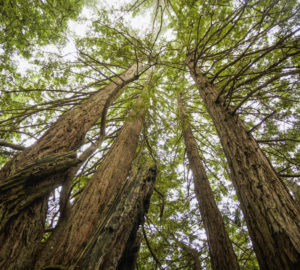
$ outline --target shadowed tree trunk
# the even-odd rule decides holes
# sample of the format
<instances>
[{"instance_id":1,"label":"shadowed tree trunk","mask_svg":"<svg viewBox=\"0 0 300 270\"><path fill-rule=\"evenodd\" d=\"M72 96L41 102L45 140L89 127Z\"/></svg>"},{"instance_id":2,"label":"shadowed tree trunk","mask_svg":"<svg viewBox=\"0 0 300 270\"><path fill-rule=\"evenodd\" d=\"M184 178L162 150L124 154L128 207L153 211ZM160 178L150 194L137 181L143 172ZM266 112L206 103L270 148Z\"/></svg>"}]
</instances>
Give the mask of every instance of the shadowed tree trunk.
<instances>
[{"instance_id":1,"label":"shadowed tree trunk","mask_svg":"<svg viewBox=\"0 0 300 270\"><path fill-rule=\"evenodd\" d=\"M198 250L192 248L188 246L181 242L178 242L179 246L190 256L194 263L193 268L193 270L202 270L201 262L199 258L199 254Z\"/></svg>"},{"instance_id":2,"label":"shadowed tree trunk","mask_svg":"<svg viewBox=\"0 0 300 270\"><path fill-rule=\"evenodd\" d=\"M192 171L195 191L201 215L204 225L208 241L212 268L215 270L238 270L239 266L229 237L227 232L220 212L215 201L213 193L210 186L202 160L197 149L197 144L193 136L189 121L184 109L183 101L179 94L178 99L179 116L182 126L183 135L185 144L190 167Z\"/></svg>"},{"instance_id":3,"label":"shadowed tree trunk","mask_svg":"<svg viewBox=\"0 0 300 270\"><path fill-rule=\"evenodd\" d=\"M145 171L141 170L136 176L126 182L120 194L114 196L115 200L108 212L106 212L91 240L76 264L72 266L75 269L88 269L92 270L96 269L109 270L125 270L134 269L136 261L139 244L137 234L139 227L144 221L144 214L148 211L150 200L154 186L154 183L157 172L155 166L150 166Z\"/></svg>"},{"instance_id":4,"label":"shadowed tree trunk","mask_svg":"<svg viewBox=\"0 0 300 270\"><path fill-rule=\"evenodd\" d=\"M190 70L192 76L199 90L201 96L218 132L231 172L231 178L240 202L258 260L261 269L300 269L300 215L294 201L268 159L262 151L253 137L246 129L239 117L231 112L229 108L225 108L222 97L217 102L218 91L201 72L192 59L188 57L186 62Z\"/></svg>"},{"instance_id":5,"label":"shadowed tree trunk","mask_svg":"<svg viewBox=\"0 0 300 270\"><path fill-rule=\"evenodd\" d=\"M135 270L136 263L138 255L138 254L142 240L142 235L134 228L131 233L128 240L124 251L118 265L116 269L119 270ZM142 226L144 222L144 217L143 215Z\"/></svg>"},{"instance_id":6,"label":"shadowed tree trunk","mask_svg":"<svg viewBox=\"0 0 300 270\"><path fill-rule=\"evenodd\" d=\"M40 160L49 159L58 154L65 154L79 148L87 132L101 116L105 107L109 106L112 101L119 96L126 85L137 78L137 65L132 65L129 69L120 75L113 81L104 88L89 98L86 102L62 115L54 125L34 144L31 147L27 148L5 165L0 172L0 184L1 182L0 198L0 268L5 269L24 269L30 262L42 237L47 206L48 193L64 181L64 176L60 173L51 173L37 177L27 179L17 186L17 191L13 188L9 190L8 185L12 185L12 179L22 170L40 162ZM9 210L13 208L17 209L14 212ZM3 194L2 190L5 190L5 197ZM36 186L42 187L44 188L36 188ZM72 166L77 162L75 160ZM49 163L51 167L56 168Z\"/></svg>"},{"instance_id":7,"label":"shadowed tree trunk","mask_svg":"<svg viewBox=\"0 0 300 270\"><path fill-rule=\"evenodd\" d=\"M138 102L137 109L132 112L128 120L124 125L112 147L79 198L75 203L66 218L61 221L38 256L35 269L41 269L50 265L62 265L70 269L74 268L79 269L110 269L109 260L116 267L118 261L116 253L121 243L124 247L131 232L128 224L133 221L134 204L129 206L127 203L137 196L135 189L131 190L128 180L128 176L136 150L138 144L140 132L143 124L144 110L141 105L141 97ZM120 200L124 202L119 204ZM117 247L113 247L116 243Z\"/></svg>"}]
</instances>

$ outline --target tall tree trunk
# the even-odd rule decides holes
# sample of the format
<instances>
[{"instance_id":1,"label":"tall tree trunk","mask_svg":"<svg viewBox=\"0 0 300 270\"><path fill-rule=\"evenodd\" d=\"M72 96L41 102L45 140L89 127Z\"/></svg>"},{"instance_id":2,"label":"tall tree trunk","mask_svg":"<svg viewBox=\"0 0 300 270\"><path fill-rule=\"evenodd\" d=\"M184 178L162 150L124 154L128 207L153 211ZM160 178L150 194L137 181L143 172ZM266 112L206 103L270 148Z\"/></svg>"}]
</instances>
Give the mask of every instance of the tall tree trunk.
<instances>
[{"instance_id":1,"label":"tall tree trunk","mask_svg":"<svg viewBox=\"0 0 300 270\"><path fill-rule=\"evenodd\" d=\"M195 191L201 215L204 225L208 241L212 268L215 270L238 270L239 266L229 237L227 232L220 212L215 201L213 193L210 186L202 160L197 149L197 144L193 136L189 121L185 112L183 102L181 97L179 94L178 99L179 117L181 121L185 145L190 166L193 176Z\"/></svg>"},{"instance_id":2,"label":"tall tree trunk","mask_svg":"<svg viewBox=\"0 0 300 270\"><path fill-rule=\"evenodd\" d=\"M97 229L78 261L72 268L85 270L86 269L95 270L93 269L112 270L125 270L134 269L136 261L139 244L137 234L139 227L144 221L144 214L148 211L150 200L154 186L154 183L157 172L155 166L151 166L144 170L140 170L134 178L128 180L122 189L122 193L114 197L114 202L108 211L106 212Z\"/></svg>"},{"instance_id":3,"label":"tall tree trunk","mask_svg":"<svg viewBox=\"0 0 300 270\"><path fill-rule=\"evenodd\" d=\"M47 206L48 192L52 190L64 181L64 175L51 173L33 178L31 177L17 187L18 193L13 189L6 188L12 184L12 179L24 169L58 154L63 154L77 149L81 144L85 135L90 128L101 116L105 107L109 105L112 101L120 95L122 88L137 78L137 65L132 65L129 69L115 79L104 88L89 98L86 102L62 115L54 125L34 144L31 147L27 148L5 165L0 172L0 181L1 185L0 196L0 269L24 269L25 265L24 262L29 261L33 256L36 247L41 240L44 228L45 215L44 210ZM34 188L38 185L45 185L43 190ZM9 210L13 208L19 209L17 213Z\"/></svg>"},{"instance_id":4,"label":"tall tree trunk","mask_svg":"<svg viewBox=\"0 0 300 270\"><path fill-rule=\"evenodd\" d=\"M100 147L105 138L105 119L103 114L102 116L102 123L101 128L100 135L97 141L89 146L79 157L80 162L75 166L69 169L65 178L65 180L62 186L60 194L59 208L60 216L59 221L69 214L69 211L71 207L70 201L69 199L72 187L73 181L76 175L76 174L80 168L86 161L96 150L99 146Z\"/></svg>"},{"instance_id":5,"label":"tall tree trunk","mask_svg":"<svg viewBox=\"0 0 300 270\"><path fill-rule=\"evenodd\" d=\"M201 96L218 132L231 172L231 178L239 199L246 221L253 244L261 269L300 269L300 215L294 201L268 159L259 147L252 135L248 133L244 125L237 115L233 115L229 108L225 108L222 98L217 102L218 91L201 72L192 59L188 57L187 64L199 90Z\"/></svg>"},{"instance_id":6,"label":"tall tree trunk","mask_svg":"<svg viewBox=\"0 0 300 270\"><path fill-rule=\"evenodd\" d=\"M117 239L114 233L119 231L119 225L123 228L123 224L119 224L116 229L112 222L116 222L120 219L128 220L127 212L128 208L125 202L129 197L134 195L134 192L126 195L127 181L128 176L138 143L140 132L142 127L144 110L142 109L138 112L132 111L129 121L125 123L111 149L99 167L81 195L79 200L73 206L70 213L57 227L38 256L35 269L41 269L48 265L62 265L69 268L76 267L80 269L110 269L108 268L99 268L104 262L104 256L111 256L105 252ZM125 201L118 208L117 203L122 200L120 196L124 191ZM102 241L96 240L100 237L104 237ZM115 216L114 212L119 213ZM124 244L127 240L123 239ZM114 220L110 220L113 216ZM119 237L123 237L122 233Z\"/></svg>"}]
</instances>

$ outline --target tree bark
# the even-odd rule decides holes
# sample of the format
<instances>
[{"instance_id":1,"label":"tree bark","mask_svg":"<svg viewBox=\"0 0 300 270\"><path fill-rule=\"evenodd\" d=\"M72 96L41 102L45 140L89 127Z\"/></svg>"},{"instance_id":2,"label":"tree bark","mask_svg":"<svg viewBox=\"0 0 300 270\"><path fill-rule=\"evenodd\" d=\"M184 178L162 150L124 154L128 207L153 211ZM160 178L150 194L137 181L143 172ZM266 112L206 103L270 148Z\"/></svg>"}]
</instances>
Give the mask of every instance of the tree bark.
<instances>
[{"instance_id":1,"label":"tree bark","mask_svg":"<svg viewBox=\"0 0 300 270\"><path fill-rule=\"evenodd\" d=\"M197 199L201 215L208 240L212 269L217 270L238 270L239 266L229 237L227 232L220 212L215 201L213 193L210 186L202 160L197 149L197 144L193 136L189 121L185 112L183 102L181 97L179 94L178 99L179 117L181 121L183 133L189 164L193 174L194 186Z\"/></svg>"},{"instance_id":2,"label":"tree bark","mask_svg":"<svg viewBox=\"0 0 300 270\"><path fill-rule=\"evenodd\" d=\"M121 94L123 87L137 78L137 66L135 64L100 91L89 98L86 102L62 115L54 125L34 144L31 147L27 148L5 165L0 172L0 183L4 185L7 183L7 178L17 174L29 165L34 164L39 160L78 149L82 143L86 133L91 127L101 116L105 107L109 106L110 103ZM43 210L47 205L47 192L34 192L37 182L45 182L48 190L53 183L52 189L64 181L64 177L56 175L56 180L53 182L53 176L46 175L34 180L28 179L23 185L25 191L31 189L30 197L24 196L18 203L18 210L20 211L9 219L5 218L0 221L2 230L0 232L0 268L7 269L23 269L26 267L22 262L29 261L33 256L36 246L41 242L44 227L45 217ZM1 194L0 200L1 210L0 216L6 215L10 211L5 206L10 205ZM30 220L35 220L34 224ZM41 197L44 196L44 201ZM22 223L22 226L17 225ZM26 249L26 252L21 251ZM21 268L17 265L22 265ZM28 253L29 258L26 257Z\"/></svg>"},{"instance_id":3,"label":"tree bark","mask_svg":"<svg viewBox=\"0 0 300 270\"><path fill-rule=\"evenodd\" d=\"M19 170L39 159L59 153L63 153L75 150L80 147L86 133L95 123L101 116L107 102L111 103L115 99L120 95L124 86L137 79L137 66L135 63L126 71L120 75L112 82L91 97L85 102L62 115L35 144L27 148L5 165L0 172L0 178L2 182L7 177L14 174Z\"/></svg>"},{"instance_id":4,"label":"tree bark","mask_svg":"<svg viewBox=\"0 0 300 270\"><path fill-rule=\"evenodd\" d=\"M138 143L140 132L142 127L144 110L142 108L140 111L131 113L129 121L125 123L111 149L92 178L79 199L72 208L69 215L58 225L39 255L34 269L41 269L50 265L62 265L71 269L74 267L79 267L79 269L110 269L108 268L99 268L104 262L104 255L110 257L106 252L109 246L118 240L114 237L114 232L119 230L113 225L106 227L106 224L112 224L110 219L116 210L119 215L114 217L115 222L126 218L122 216L124 210L125 217L127 208L124 204L119 205L119 211L117 204L121 199L121 195L127 188L126 184L128 176ZM100 237L104 237L102 242L97 240ZM121 237L124 243L127 241ZM133 196L131 193L127 196ZM118 226L124 226L120 223Z\"/></svg>"},{"instance_id":5,"label":"tree bark","mask_svg":"<svg viewBox=\"0 0 300 270\"><path fill-rule=\"evenodd\" d=\"M300 269L300 215L294 201L268 159L258 145L252 135L248 133L245 127L239 117L231 112L230 108L225 108L222 96L217 102L218 91L201 72L192 59L188 57L186 62L190 70L192 76L198 87L200 94L218 132L231 172L231 179L236 190L245 218L257 257L261 269Z\"/></svg>"},{"instance_id":6,"label":"tree bark","mask_svg":"<svg viewBox=\"0 0 300 270\"><path fill-rule=\"evenodd\" d=\"M71 207L69 199L72 187L73 181L76 175L76 174L80 168L89 157L95 152L97 148L101 146L102 143L105 138L105 133L104 131L105 127L104 124L101 128L100 136L97 141L88 147L78 158L80 161L76 166L69 169L65 178L60 194L60 199L59 206L60 216L59 221L69 214L70 207Z\"/></svg>"},{"instance_id":7,"label":"tree bark","mask_svg":"<svg viewBox=\"0 0 300 270\"><path fill-rule=\"evenodd\" d=\"M0 231L4 229L5 225L11 217L15 216L28 206L37 198L47 194L55 187L59 185L66 172L70 167L74 167L80 162L76 157L76 152L70 152L66 154L59 154L38 161L28 166L21 170L16 174L8 178L2 183L0 183L0 192L1 198L0 211L1 217ZM47 181L40 181L40 179L47 178Z\"/></svg>"},{"instance_id":8,"label":"tree bark","mask_svg":"<svg viewBox=\"0 0 300 270\"><path fill-rule=\"evenodd\" d=\"M97 229L97 233L93 235L92 241L89 244L89 248L86 248L83 255L76 265L72 265L74 269L88 269L92 270L96 269L109 270L125 270L134 269L136 261L139 245L137 237L137 233L140 225L144 222L144 214L148 211L150 200L154 186L154 183L157 172L155 166L150 166L144 173L142 169L132 180L130 180L126 183L119 197L115 196L115 202L113 206L101 221L100 225Z\"/></svg>"}]
</instances>

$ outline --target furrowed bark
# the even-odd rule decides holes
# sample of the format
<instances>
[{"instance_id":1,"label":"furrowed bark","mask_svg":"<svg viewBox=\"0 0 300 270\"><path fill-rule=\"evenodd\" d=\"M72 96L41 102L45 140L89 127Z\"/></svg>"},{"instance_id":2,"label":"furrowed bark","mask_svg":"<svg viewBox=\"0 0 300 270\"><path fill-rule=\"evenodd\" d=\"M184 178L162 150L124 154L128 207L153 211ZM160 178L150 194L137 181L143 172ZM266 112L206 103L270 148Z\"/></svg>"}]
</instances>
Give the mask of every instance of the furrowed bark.
<instances>
[{"instance_id":1,"label":"furrowed bark","mask_svg":"<svg viewBox=\"0 0 300 270\"><path fill-rule=\"evenodd\" d=\"M201 72L199 68L194 65L194 61L188 57L187 64L190 70L192 76L198 87L201 96L218 132L231 172L231 179L236 190L245 218L253 244L261 269L300 269L300 215L294 201L283 183L267 158L251 134L249 134L239 117L224 107L222 97L216 102L218 95L218 91Z\"/></svg>"},{"instance_id":2,"label":"furrowed bark","mask_svg":"<svg viewBox=\"0 0 300 270\"><path fill-rule=\"evenodd\" d=\"M140 170L136 176L131 179L125 184L120 193L116 196L112 205L104 215L104 219L102 219L96 232L78 262L73 267L73 269L88 269L119 270L123 269L129 270L129 268L134 269L138 250L137 241L137 234L139 226L144 222L144 215L148 210L156 175L156 167L152 166L144 171Z\"/></svg>"},{"instance_id":3,"label":"furrowed bark","mask_svg":"<svg viewBox=\"0 0 300 270\"><path fill-rule=\"evenodd\" d=\"M135 229L133 229L130 235L128 240L124 251L123 252L122 256L116 269L119 270L135 270L136 263L138 255L142 240L142 235ZM144 222L143 220L142 223Z\"/></svg>"},{"instance_id":4,"label":"furrowed bark","mask_svg":"<svg viewBox=\"0 0 300 270\"><path fill-rule=\"evenodd\" d=\"M86 133L91 127L101 116L106 103L109 99L111 101L119 96L124 86L137 79L137 65L135 64L131 66L131 67L103 89L92 96L82 104L74 108L62 115L54 125L33 145L29 147L6 164L0 171L0 177L1 181L13 174L17 173L17 171L34 162L39 159L59 153L63 153L75 150L80 147Z\"/></svg>"},{"instance_id":5,"label":"furrowed bark","mask_svg":"<svg viewBox=\"0 0 300 270\"><path fill-rule=\"evenodd\" d=\"M68 169L75 166L80 162L76 157L76 152L70 152L66 154L59 154L38 161L28 166L21 170L16 174L6 179L4 182L0 183L0 220L1 218L0 231L4 229L5 225L9 220L12 217L18 214L23 209L29 205L35 200L47 194L60 184L63 177ZM47 182L39 180L47 177Z\"/></svg>"},{"instance_id":6,"label":"furrowed bark","mask_svg":"<svg viewBox=\"0 0 300 270\"><path fill-rule=\"evenodd\" d=\"M201 215L204 225L208 241L212 268L215 270L238 270L239 266L229 237L220 212L215 201L213 193L210 186L202 160L197 149L197 144L193 135L186 113L185 113L182 99L179 94L178 99L179 117L181 121L184 140L185 144L190 167L192 171L195 191Z\"/></svg>"},{"instance_id":7,"label":"furrowed bark","mask_svg":"<svg viewBox=\"0 0 300 270\"><path fill-rule=\"evenodd\" d=\"M47 158L57 154L66 153L70 151L74 151L80 147L86 133L91 127L101 116L105 107L109 105L112 101L120 95L124 86L133 81L137 78L137 65L132 65L131 67L103 89L92 96L86 102L62 115L54 125L33 145L23 151L4 166L0 172L0 183L4 183L7 178L17 174L23 169L29 165L34 163L41 159ZM43 195L46 202L49 197L39 190L32 189L31 197L25 197L17 203L20 211L9 220L5 219L0 221L2 229L0 232L0 268L6 269L25 269L26 267L21 261L31 261L26 256L27 253L33 254L42 237L45 219L44 212L41 216L41 211L47 203L41 199ZM46 183L47 190L53 181L53 176L45 176L38 179L39 182ZM62 183L65 177L62 175L59 177L57 176L52 188L54 189L58 182ZM33 225L30 220L24 220L24 218L29 216L36 221ZM4 213L9 211L5 209L5 202L0 208ZM6 237L8 231L10 231L10 237ZM26 224L28 225L17 226L17 224ZM37 240L35 241L29 240L29 234L31 239ZM28 252L23 253L24 248ZM23 265L20 268L16 265ZM15 228L15 230L9 230L11 228Z\"/></svg>"},{"instance_id":8,"label":"furrowed bark","mask_svg":"<svg viewBox=\"0 0 300 270\"><path fill-rule=\"evenodd\" d=\"M57 227L49 239L39 255L34 269L42 269L47 266L52 265L63 265L69 268L77 266L81 267L80 263L84 256L86 250L94 249L92 244L95 238L92 235L99 233L96 228L101 228L101 223L107 216L111 208L114 209L115 197L124 189L138 143L139 137L143 122L143 109L138 112L133 112L129 118L128 122L125 123L111 149L107 155L83 192L80 198L74 205L70 213ZM97 244L96 247L96 254L93 258L93 264L98 264L97 257ZM105 228L113 233L113 228ZM90 269L98 269L95 265Z\"/></svg>"},{"instance_id":9,"label":"furrowed bark","mask_svg":"<svg viewBox=\"0 0 300 270\"><path fill-rule=\"evenodd\" d=\"M41 237L44 232L44 221L46 218L48 201L41 198L34 201L31 205L28 211L23 211L16 217L12 217L9 223L1 232L0 239L0 269L7 269L11 270L20 269L30 269L28 266L32 264L32 259L38 248L38 245L41 241Z\"/></svg>"},{"instance_id":10,"label":"furrowed bark","mask_svg":"<svg viewBox=\"0 0 300 270\"><path fill-rule=\"evenodd\" d=\"M102 143L105 138L104 129L104 125L101 132L99 139L85 150L78 158L80 162L74 167L70 168L68 171L64 181L60 195L60 220L64 218L68 213L70 209L69 197L70 195L72 184L77 172L84 163L96 150Z\"/></svg>"}]
</instances>

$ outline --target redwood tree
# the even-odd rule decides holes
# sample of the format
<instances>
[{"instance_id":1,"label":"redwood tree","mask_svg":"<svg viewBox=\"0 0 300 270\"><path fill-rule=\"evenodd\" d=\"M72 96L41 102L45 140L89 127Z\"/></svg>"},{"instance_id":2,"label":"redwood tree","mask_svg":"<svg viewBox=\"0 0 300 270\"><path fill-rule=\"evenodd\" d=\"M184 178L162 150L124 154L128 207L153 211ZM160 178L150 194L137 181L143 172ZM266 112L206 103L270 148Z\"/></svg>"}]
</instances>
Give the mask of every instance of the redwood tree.
<instances>
[{"instance_id":1,"label":"redwood tree","mask_svg":"<svg viewBox=\"0 0 300 270\"><path fill-rule=\"evenodd\" d=\"M231 109L224 106L224 101L222 97L218 97L219 93L214 85L210 83L200 70L193 58L187 58L187 64L198 88L201 96L218 132L231 172L231 178L237 193L247 224L249 231L261 269L298 269L300 265L300 214L295 202L270 162L253 137L246 129L239 117L233 113Z\"/></svg>"},{"instance_id":2,"label":"redwood tree","mask_svg":"<svg viewBox=\"0 0 300 270\"><path fill-rule=\"evenodd\" d=\"M57 171L54 155L77 150L81 145L87 132L91 127L102 115L104 109L110 105L113 100L119 96L124 86L131 82L137 78L137 65L133 64L127 71L120 75L97 93L91 96L87 101L62 115L58 121L32 146L24 150L5 165L0 171L1 183L1 228L0 233L1 250L0 255L3 260L0 267L11 267L16 269L24 267L28 261L32 260L33 255L37 247L42 238L47 207L48 195L54 188L63 183L65 176L61 171ZM40 169L42 174L35 175L35 165L45 162L48 167L48 172L44 168ZM65 171L72 164L65 162L61 170ZM23 179L24 170L28 170L29 177ZM22 177L15 177L20 173ZM75 160L72 165L77 165Z\"/></svg>"},{"instance_id":3,"label":"redwood tree","mask_svg":"<svg viewBox=\"0 0 300 270\"><path fill-rule=\"evenodd\" d=\"M181 122L183 135L188 159L193 175L194 187L201 215L204 225L206 233L208 239L209 251L211 259L212 269L240 269L229 237L221 214L215 201L213 193L210 186L209 180L208 180L203 162L197 150L197 144L193 136L189 121L185 111L183 101L181 95L178 95L178 101L179 117Z\"/></svg>"},{"instance_id":4,"label":"redwood tree","mask_svg":"<svg viewBox=\"0 0 300 270\"><path fill-rule=\"evenodd\" d=\"M58 267L97 268L98 262L102 268L133 269L140 244L137 266L139 270L158 269L210 269L214 262L209 255L209 241L219 235L206 233L193 190L191 171L186 158L178 116L176 97L184 88L194 138L202 153L207 176L230 238L241 269L258 269L253 247L262 269L297 269L299 258L299 215L291 195L297 199L300 157L298 123L299 83L299 4L297 0L246 1L134 0L123 9L109 8L111 1L104 6L101 1L82 15L85 19L70 23L76 33L83 25L86 33L65 34L72 40L67 49L60 46L43 48L36 46L21 47L36 38L27 23L47 38L36 43L43 44L52 40L51 31L39 31L46 25L43 19L40 25L21 12L9 19L4 36L13 33L15 28L7 28L22 22L20 35L6 38L8 43L0 46L1 52L10 46L13 50L3 52L4 58L20 51L24 57L31 50L29 69L24 71L24 59L17 55L5 61L16 67L8 66L1 70L0 117L0 164L5 165L0 173L0 257L1 268L21 268ZM128 117L129 108L137 107L136 112L143 112L135 103L137 93L144 85L141 67L128 80L119 73L133 63L155 62L158 71L153 75L148 115L140 132L141 142L134 166L131 161L137 147L119 140L121 135L138 134L140 123L131 126L134 117ZM148 207L148 192L152 187L152 170L147 166L149 159L156 163L159 171L149 209L144 222L142 217ZM131 11L136 20L151 18L148 30L141 31L127 27ZM41 17L55 21L54 15L60 13L61 6L47 2L55 12ZM5 1L4 11L21 9L25 5L6 5L15 1ZM143 222L143 237L136 231ZM76 56L68 50L76 45ZM135 28L148 24L135 22ZM136 137L127 137L129 143L135 141ZM131 131L120 128L124 123ZM40 12L41 0L35 11ZM26 40L14 39L26 35ZM124 171L118 170L124 165Z\"/></svg>"},{"instance_id":5,"label":"redwood tree","mask_svg":"<svg viewBox=\"0 0 300 270\"><path fill-rule=\"evenodd\" d=\"M36 261L35 268L39 269L53 265L61 265L72 269L79 267L82 269L115 269L121 257L127 241L133 229L137 230L142 215L143 216L145 211L141 210L144 206L143 201L149 199L153 185L153 176L146 181L147 176L134 176L127 181L137 147L146 109L143 105L143 99L140 97L135 108L129 116L128 122L124 124L113 145L79 198L72 207L69 214L60 222L46 244L39 253ZM140 206L136 205L138 203L142 204Z\"/></svg>"}]
</instances>

